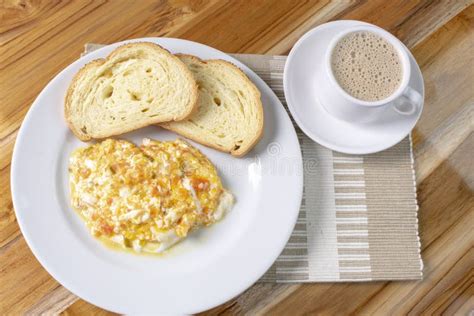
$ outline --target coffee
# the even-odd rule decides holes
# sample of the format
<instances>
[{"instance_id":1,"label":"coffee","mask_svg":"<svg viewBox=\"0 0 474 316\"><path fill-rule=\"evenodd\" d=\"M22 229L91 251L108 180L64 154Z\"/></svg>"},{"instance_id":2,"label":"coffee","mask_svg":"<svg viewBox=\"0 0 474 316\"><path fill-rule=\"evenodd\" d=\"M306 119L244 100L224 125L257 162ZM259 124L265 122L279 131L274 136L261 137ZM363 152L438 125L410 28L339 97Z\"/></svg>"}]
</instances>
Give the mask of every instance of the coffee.
<instances>
[{"instance_id":1,"label":"coffee","mask_svg":"<svg viewBox=\"0 0 474 316\"><path fill-rule=\"evenodd\" d=\"M341 39L336 45L332 53L331 60L331 65L334 76L341 87L352 96L363 101L377 101L385 99L394 93L400 85L403 74L401 62L396 50L388 41L374 33L367 31L357 31L349 34Z\"/></svg>"}]
</instances>

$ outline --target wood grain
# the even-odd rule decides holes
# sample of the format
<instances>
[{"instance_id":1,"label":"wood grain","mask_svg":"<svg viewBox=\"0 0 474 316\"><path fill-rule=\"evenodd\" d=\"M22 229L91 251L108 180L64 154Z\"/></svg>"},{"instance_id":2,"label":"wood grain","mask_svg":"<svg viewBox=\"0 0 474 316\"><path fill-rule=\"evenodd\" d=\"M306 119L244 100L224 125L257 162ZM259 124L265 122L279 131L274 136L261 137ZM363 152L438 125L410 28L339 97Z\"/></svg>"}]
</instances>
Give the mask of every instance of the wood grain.
<instances>
[{"instance_id":1,"label":"wood grain","mask_svg":"<svg viewBox=\"0 0 474 316\"><path fill-rule=\"evenodd\" d=\"M128 1L26 1L7 0L0 3L0 314L19 314L63 313L69 315L110 314L76 297L52 279L36 260L22 237L15 219L10 191L10 165L13 146L19 127L31 103L51 78L79 56L86 42L109 43L135 37L158 36L180 37L204 43L228 52L286 54L298 38L312 27L335 19L357 19L376 24L392 32L409 46L422 69L426 88L426 101L424 113L413 134L420 210L419 216L425 279L421 282L395 282L287 285L277 284L257 284L235 299L205 314L342 314L351 313L374 314L465 314L474 309L473 263L474 174L473 170L474 142L474 7L471 1L382 1L292 1L288 0L234 1L141 1L132 3Z\"/></svg>"}]
</instances>

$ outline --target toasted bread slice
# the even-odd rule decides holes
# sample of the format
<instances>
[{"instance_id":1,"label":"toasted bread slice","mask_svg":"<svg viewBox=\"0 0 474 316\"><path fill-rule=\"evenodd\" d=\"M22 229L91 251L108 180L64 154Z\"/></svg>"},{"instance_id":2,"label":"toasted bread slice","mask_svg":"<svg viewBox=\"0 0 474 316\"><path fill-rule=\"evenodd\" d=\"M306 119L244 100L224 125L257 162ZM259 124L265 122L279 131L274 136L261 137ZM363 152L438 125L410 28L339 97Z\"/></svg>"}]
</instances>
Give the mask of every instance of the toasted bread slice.
<instances>
[{"instance_id":1,"label":"toasted bread slice","mask_svg":"<svg viewBox=\"0 0 474 316\"><path fill-rule=\"evenodd\" d=\"M229 62L221 60L210 60L204 61L194 56L178 54L177 56L186 64L193 74L198 85L199 93L198 109L185 121L162 123L161 126L207 146L226 152L238 157L245 155L258 141L262 136L264 120L262 104L260 98L260 92L241 70Z\"/></svg>"},{"instance_id":2,"label":"toasted bread slice","mask_svg":"<svg viewBox=\"0 0 474 316\"><path fill-rule=\"evenodd\" d=\"M77 73L68 89L65 101L65 117L73 133L81 140L99 139L121 134L156 123L186 119L197 105L198 95L197 86L192 74L185 65L176 57L156 44L143 42L123 45L112 52L107 58L93 61L85 66Z\"/></svg>"}]
</instances>

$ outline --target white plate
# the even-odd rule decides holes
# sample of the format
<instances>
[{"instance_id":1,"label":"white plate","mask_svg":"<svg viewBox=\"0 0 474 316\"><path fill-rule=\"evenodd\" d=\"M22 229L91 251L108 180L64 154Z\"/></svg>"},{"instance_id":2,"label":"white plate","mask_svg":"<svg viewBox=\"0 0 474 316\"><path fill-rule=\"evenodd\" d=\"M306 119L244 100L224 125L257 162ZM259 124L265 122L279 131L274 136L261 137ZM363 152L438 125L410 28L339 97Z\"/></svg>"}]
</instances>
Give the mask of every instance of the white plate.
<instances>
[{"instance_id":1,"label":"white plate","mask_svg":"<svg viewBox=\"0 0 474 316\"><path fill-rule=\"evenodd\" d=\"M327 23L313 29L300 38L291 51L286 62L284 73L284 88L286 100L291 113L296 122L305 134L312 139L322 145L333 150L350 154L368 154L384 150L396 144L408 135L422 114L423 103L415 114L407 116L399 114L388 108L376 121L368 123L351 123L340 120L329 114L318 101L318 94L325 93L319 89L324 58L329 43L334 36L348 28L368 24L363 22L346 20ZM412 73L409 85L424 97L424 87L421 72L413 56L407 49L412 68Z\"/></svg>"},{"instance_id":2,"label":"white plate","mask_svg":"<svg viewBox=\"0 0 474 316\"><path fill-rule=\"evenodd\" d=\"M52 80L40 94L29 111L19 132L14 150L11 175L12 194L17 218L24 237L38 260L54 278L72 292L89 302L111 311L130 314L171 313L196 313L216 306L234 297L249 287L265 273L283 249L294 227L301 202L303 181L301 152L294 128L281 103L268 86L246 66L222 52L204 45L179 39L161 38L146 38L133 41L151 41L161 45L172 52L193 54L205 59L218 58L233 62L245 72L261 91L265 117L264 137L252 152L244 158L239 159L193 143L215 163L226 187L234 193L236 200L234 208L219 224L199 231L161 257L139 256L108 249L90 236L84 224L70 207L67 180L67 163L70 152L75 148L86 145L76 139L67 127L63 118L63 101L66 90L74 74L89 61L106 55L124 42L111 45L89 54L70 65ZM176 139L176 134L154 127L148 127L121 137L138 143L144 136L160 140Z\"/></svg>"}]
</instances>

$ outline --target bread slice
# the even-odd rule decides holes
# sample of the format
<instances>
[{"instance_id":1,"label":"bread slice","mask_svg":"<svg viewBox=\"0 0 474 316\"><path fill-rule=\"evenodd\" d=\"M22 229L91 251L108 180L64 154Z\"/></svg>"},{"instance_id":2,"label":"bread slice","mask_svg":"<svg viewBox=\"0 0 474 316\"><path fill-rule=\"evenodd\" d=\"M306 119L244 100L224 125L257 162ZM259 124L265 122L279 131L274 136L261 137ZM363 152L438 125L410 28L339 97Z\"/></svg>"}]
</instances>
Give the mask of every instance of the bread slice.
<instances>
[{"instance_id":1,"label":"bread slice","mask_svg":"<svg viewBox=\"0 0 474 316\"><path fill-rule=\"evenodd\" d=\"M65 117L73 133L81 140L99 139L127 132L156 123L186 119L197 105L198 95L197 86L192 74L184 64L176 57L156 44L143 42L124 45L116 49L105 59L96 60L86 65L77 73L68 89L65 101Z\"/></svg>"},{"instance_id":2,"label":"bread slice","mask_svg":"<svg viewBox=\"0 0 474 316\"><path fill-rule=\"evenodd\" d=\"M232 64L222 60L210 60L204 61L194 56L179 54L177 56L186 64L193 74L198 85L199 95L198 108L189 118L183 121L160 124L160 126L173 131L202 144L226 152L238 157L245 155L258 141L262 136L264 120L262 104L260 98L260 92L241 70Z\"/></svg>"}]
</instances>

